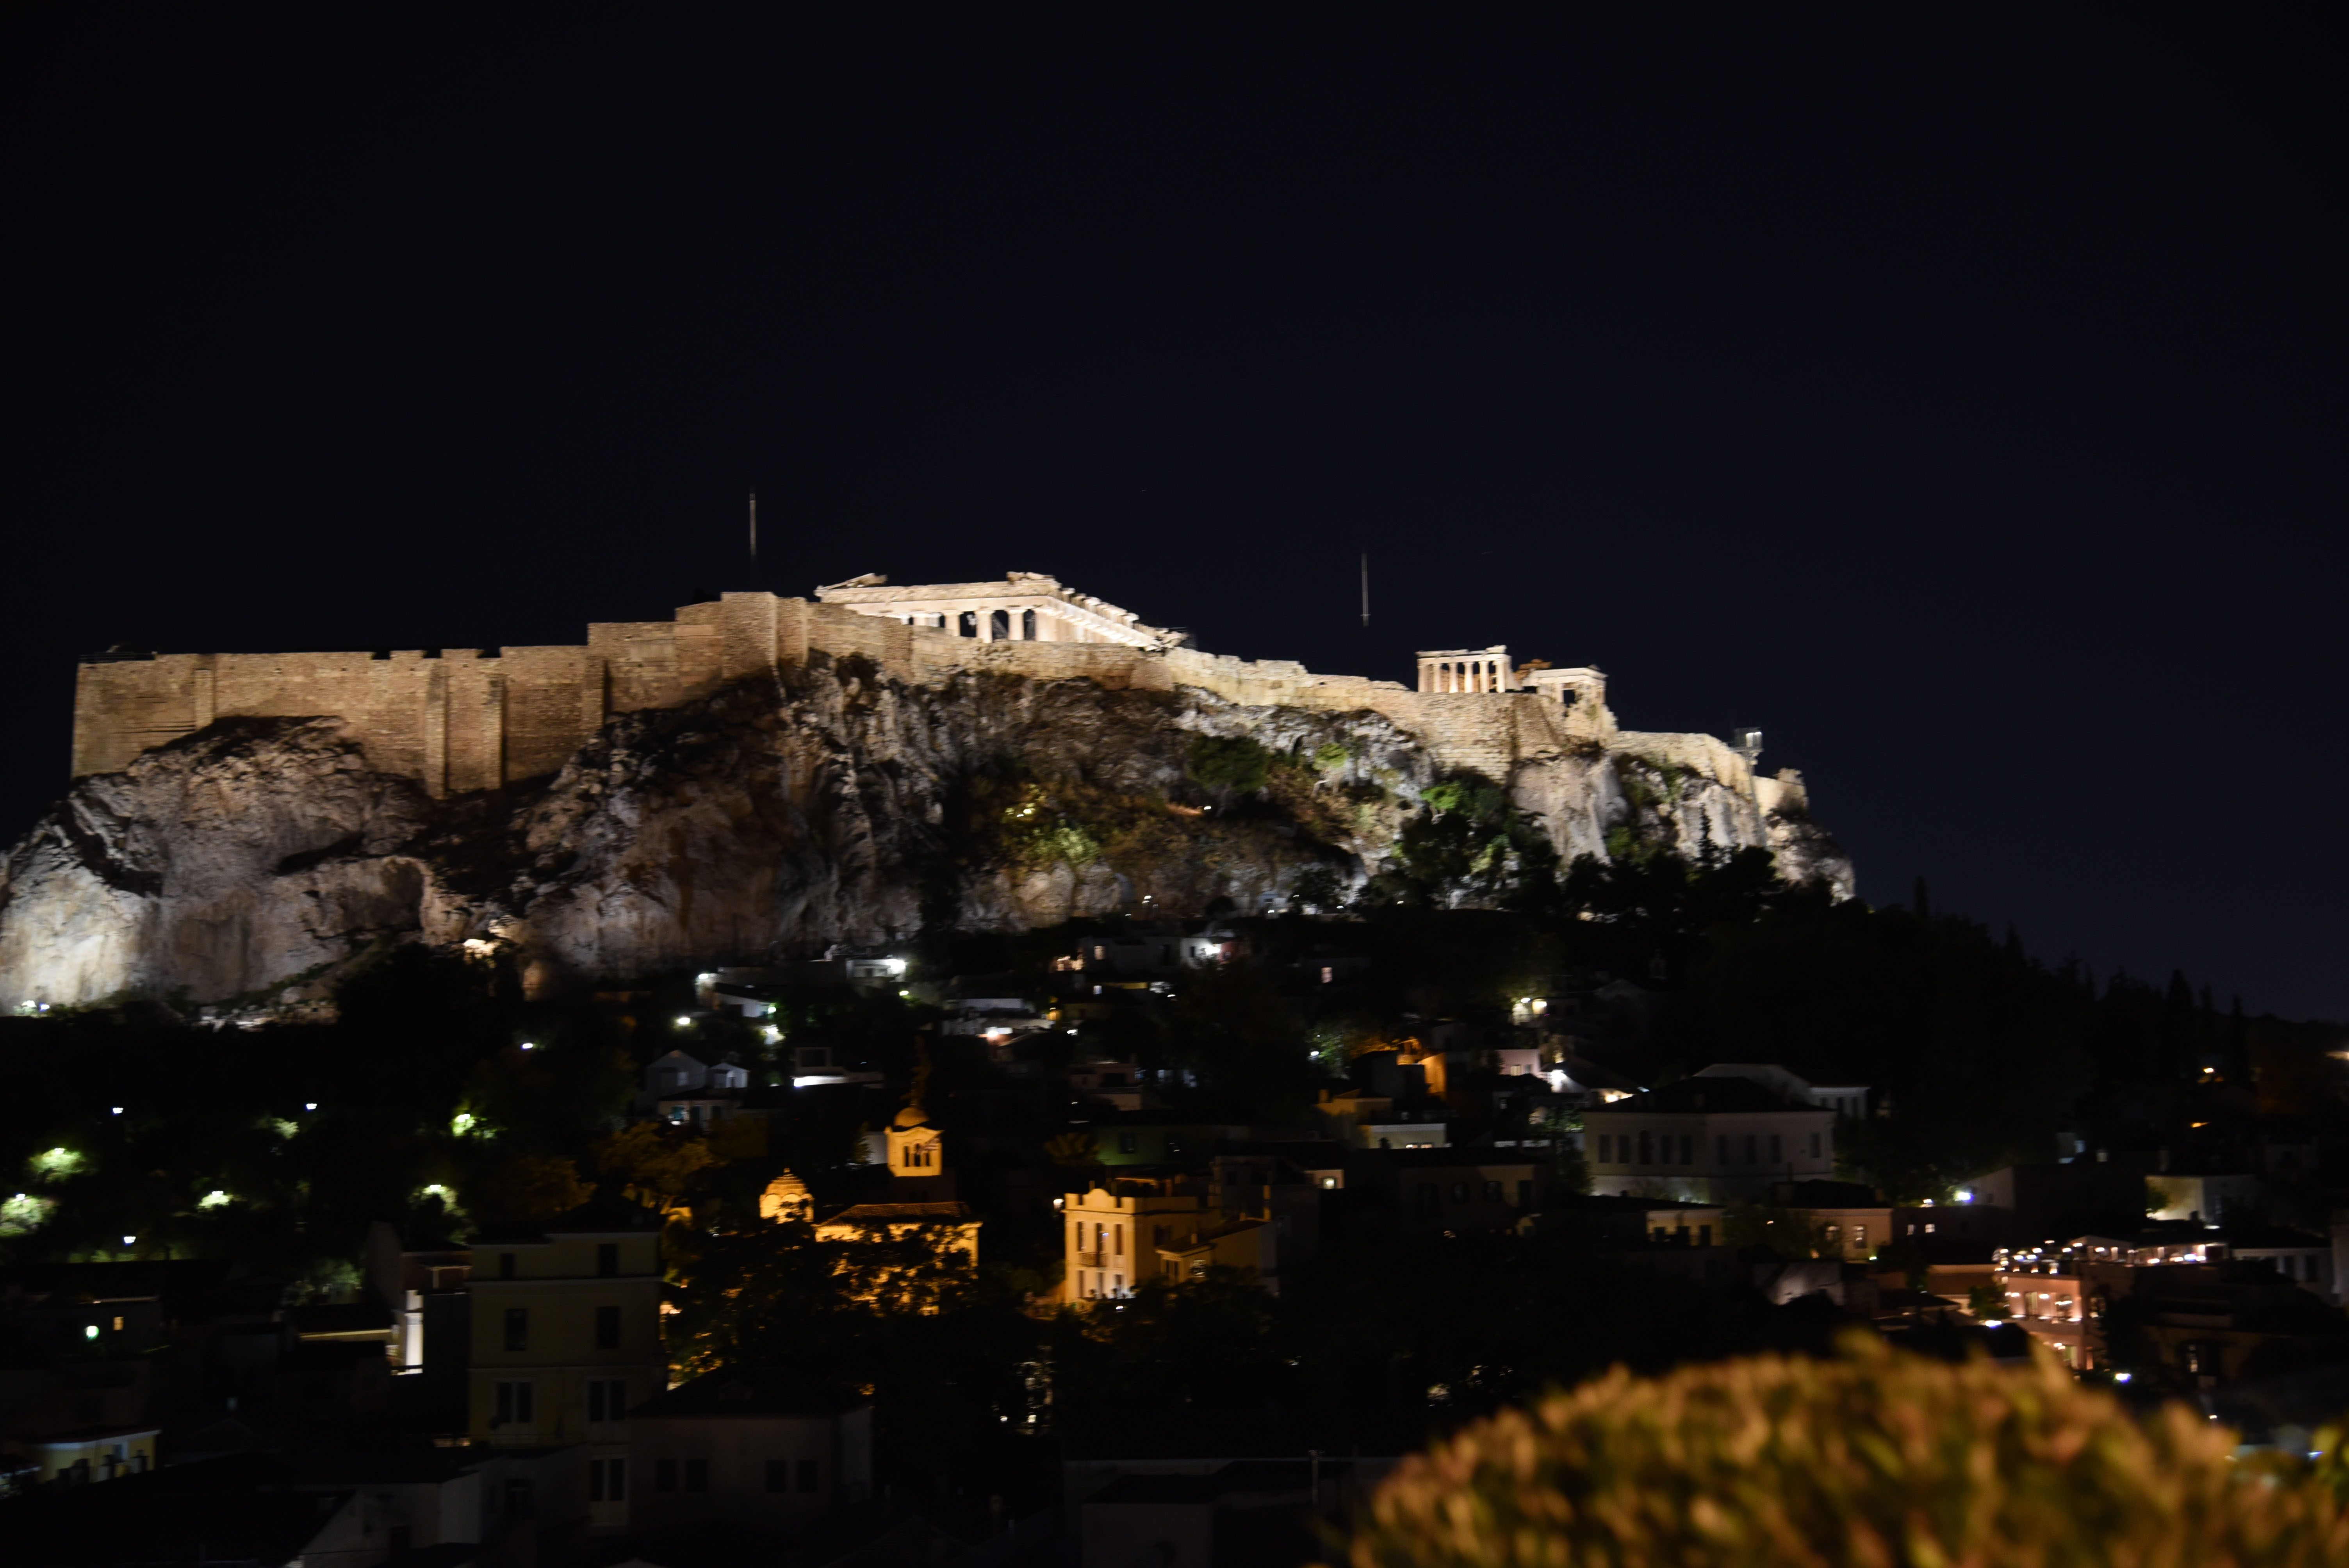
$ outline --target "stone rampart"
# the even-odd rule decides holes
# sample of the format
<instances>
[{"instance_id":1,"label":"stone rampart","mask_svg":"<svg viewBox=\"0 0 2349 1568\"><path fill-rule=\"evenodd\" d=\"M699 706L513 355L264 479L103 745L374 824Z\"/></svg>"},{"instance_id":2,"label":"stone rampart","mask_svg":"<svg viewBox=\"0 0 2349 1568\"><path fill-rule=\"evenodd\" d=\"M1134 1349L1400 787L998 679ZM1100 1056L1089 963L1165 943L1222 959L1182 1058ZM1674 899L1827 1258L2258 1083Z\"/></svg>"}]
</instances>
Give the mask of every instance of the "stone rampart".
<instances>
[{"instance_id":1,"label":"stone rampart","mask_svg":"<svg viewBox=\"0 0 2349 1568\"><path fill-rule=\"evenodd\" d=\"M1662 767L1685 769L1751 798L1754 792L1754 779L1746 758L1716 738L1703 733L1616 732L1609 748Z\"/></svg>"},{"instance_id":2,"label":"stone rampart","mask_svg":"<svg viewBox=\"0 0 2349 1568\"><path fill-rule=\"evenodd\" d=\"M72 764L77 776L119 771L140 754L228 717L336 717L361 741L373 769L416 779L435 797L486 789L553 773L615 713L677 707L739 679L827 657L861 656L899 680L934 686L971 672L1093 681L1110 689L1202 689L1242 706L1377 712L1420 738L1438 765L1506 779L1516 763L1581 747L1614 749L1697 772L1751 797L1755 785L1744 758L1711 736L1616 732L1611 714L1596 700L1568 705L1547 694L1416 691L1396 682L1317 674L1292 661L1248 661L1185 647L1153 648L1111 642L986 641L828 603L731 592L718 601L682 607L669 622L592 623L584 646L116 657L80 667Z\"/></svg>"}]
</instances>

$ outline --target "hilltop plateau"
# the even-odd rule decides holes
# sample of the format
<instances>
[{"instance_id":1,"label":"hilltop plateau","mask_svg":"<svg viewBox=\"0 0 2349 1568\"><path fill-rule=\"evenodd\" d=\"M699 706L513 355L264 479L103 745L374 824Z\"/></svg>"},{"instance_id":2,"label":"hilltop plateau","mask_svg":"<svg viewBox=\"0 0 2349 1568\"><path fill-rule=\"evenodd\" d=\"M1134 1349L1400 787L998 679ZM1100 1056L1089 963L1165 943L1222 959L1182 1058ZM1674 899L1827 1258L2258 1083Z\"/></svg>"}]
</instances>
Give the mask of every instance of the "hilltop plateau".
<instances>
[{"instance_id":1,"label":"hilltop plateau","mask_svg":"<svg viewBox=\"0 0 2349 1568\"><path fill-rule=\"evenodd\" d=\"M1573 858L1769 848L1785 876L1851 891L1849 862L1806 814L1798 784L1756 796L1651 743L1690 738L1619 736L1529 748L1495 777L1449 763L1441 743L1388 713L1239 701L1189 684L1160 689L979 666L907 676L864 656L816 650L671 706L613 714L550 775L437 797L412 777L376 766L359 727L338 717L222 717L104 772L91 772L0 862L0 969L11 1004L82 1005L136 996L239 1012L319 1002L354 963L393 944L512 944L534 987L907 937L923 929L1011 930L1120 912L1182 916L1302 903L1329 908L1365 898L1467 907L1542 900Z\"/></svg>"}]
</instances>

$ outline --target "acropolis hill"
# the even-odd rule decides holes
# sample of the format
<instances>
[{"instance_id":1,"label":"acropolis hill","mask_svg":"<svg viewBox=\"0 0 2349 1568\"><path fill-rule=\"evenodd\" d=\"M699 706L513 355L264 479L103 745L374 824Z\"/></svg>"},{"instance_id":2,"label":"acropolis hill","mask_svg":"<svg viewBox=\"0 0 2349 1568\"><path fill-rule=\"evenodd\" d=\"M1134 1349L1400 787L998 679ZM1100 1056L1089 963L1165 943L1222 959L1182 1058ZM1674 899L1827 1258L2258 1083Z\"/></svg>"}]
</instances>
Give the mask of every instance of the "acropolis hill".
<instances>
[{"instance_id":1,"label":"acropolis hill","mask_svg":"<svg viewBox=\"0 0 2349 1568\"><path fill-rule=\"evenodd\" d=\"M1387 866L1401 822L1445 776L1483 775L1565 856L1608 853L1610 832L1681 848L1769 846L1787 874L1849 887L1848 864L1809 820L1797 776L1756 777L1752 755L1709 736L1619 730L1599 670L1516 665L1504 646L1422 653L1415 686L1219 655L1043 574L1014 573L997 582L900 586L873 575L819 589L810 600L732 592L658 622L592 624L582 645L284 654L99 654L79 669L70 798L8 855L0 889L0 994L60 1004L127 995L284 999L316 992L344 963L384 941L495 937L525 949L540 981L735 960L827 942L886 940L942 918L969 928L1014 927L1128 908L1193 913L1220 895L1247 909L1284 903L1309 871L1354 888ZM1186 778L1185 748L1201 736L1248 736L1310 784L1218 821ZM971 799L1000 780L1069 830L1050 845L1012 841Z\"/></svg>"}]
</instances>

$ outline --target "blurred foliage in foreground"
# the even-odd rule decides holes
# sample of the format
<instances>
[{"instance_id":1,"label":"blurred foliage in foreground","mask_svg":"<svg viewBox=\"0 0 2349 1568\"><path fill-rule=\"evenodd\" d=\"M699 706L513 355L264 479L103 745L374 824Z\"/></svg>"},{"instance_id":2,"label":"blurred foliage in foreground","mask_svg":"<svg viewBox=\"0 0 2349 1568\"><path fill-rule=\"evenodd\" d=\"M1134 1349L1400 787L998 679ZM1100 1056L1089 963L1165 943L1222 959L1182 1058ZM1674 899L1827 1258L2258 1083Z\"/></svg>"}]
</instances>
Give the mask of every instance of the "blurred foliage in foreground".
<instances>
[{"instance_id":1,"label":"blurred foliage in foreground","mask_svg":"<svg viewBox=\"0 0 2349 1568\"><path fill-rule=\"evenodd\" d=\"M2349 1563L2349 1524L2337 1431L2325 1434L2317 1465L2237 1462L2234 1434L2175 1404L2138 1420L2046 1358L2024 1368L1919 1358L1855 1336L1832 1360L1763 1356L1641 1379L1621 1369L1568 1393L1478 1423L1399 1469L1381 1488L1350 1550L1351 1568L1558 1568L1601 1562L1616 1568L2051 1568L2109 1562L2144 1568L2308 1568Z\"/></svg>"}]
</instances>

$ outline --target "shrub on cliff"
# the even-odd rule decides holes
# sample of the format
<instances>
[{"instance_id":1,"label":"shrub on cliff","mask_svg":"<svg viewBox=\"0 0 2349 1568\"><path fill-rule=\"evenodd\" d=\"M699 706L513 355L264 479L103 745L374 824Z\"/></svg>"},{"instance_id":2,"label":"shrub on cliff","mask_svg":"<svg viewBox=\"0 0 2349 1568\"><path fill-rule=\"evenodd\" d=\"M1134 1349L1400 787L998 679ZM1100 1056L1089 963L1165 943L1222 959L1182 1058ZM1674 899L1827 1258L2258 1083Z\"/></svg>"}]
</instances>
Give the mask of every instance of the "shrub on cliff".
<instances>
[{"instance_id":1,"label":"shrub on cliff","mask_svg":"<svg viewBox=\"0 0 2349 1568\"><path fill-rule=\"evenodd\" d=\"M1603 1563L1618 1568L1926 1565L2016 1568L2115 1562L2155 1568L2288 1567L2349 1563L2349 1515L2322 1473L2281 1465L2259 1470L2233 1460L2234 1434L2177 1405L2140 1423L2046 1358L2023 1370L1913 1357L1857 1338L1827 1362L1769 1357L1692 1367L1650 1381L1623 1371L1471 1427L1427 1454L1406 1460L1381 1489L1349 1553L1352 1568L1553 1568Z\"/></svg>"},{"instance_id":2,"label":"shrub on cliff","mask_svg":"<svg viewBox=\"0 0 2349 1568\"><path fill-rule=\"evenodd\" d=\"M1265 747L1247 737L1197 736L1191 740L1187 748L1185 770L1190 779L1214 794L1219 802L1227 803L1234 795L1251 795L1266 788L1273 756Z\"/></svg>"}]
</instances>

